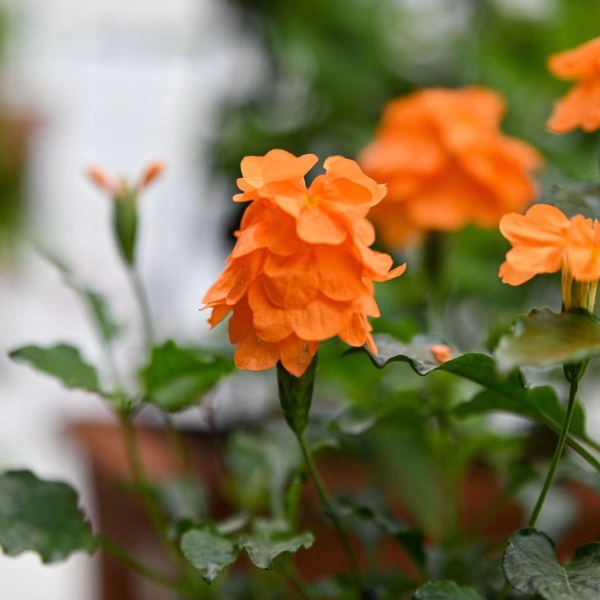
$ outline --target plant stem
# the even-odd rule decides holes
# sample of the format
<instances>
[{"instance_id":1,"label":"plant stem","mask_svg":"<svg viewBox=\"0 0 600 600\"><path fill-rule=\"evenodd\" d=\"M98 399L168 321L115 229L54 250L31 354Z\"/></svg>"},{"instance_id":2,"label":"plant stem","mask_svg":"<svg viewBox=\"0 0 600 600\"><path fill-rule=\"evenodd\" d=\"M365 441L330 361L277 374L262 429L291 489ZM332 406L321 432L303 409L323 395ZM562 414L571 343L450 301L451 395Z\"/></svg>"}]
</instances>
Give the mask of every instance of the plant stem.
<instances>
[{"instance_id":1,"label":"plant stem","mask_svg":"<svg viewBox=\"0 0 600 600\"><path fill-rule=\"evenodd\" d=\"M341 523L336 513L331 499L326 489L318 471L311 453L307 445L303 434L295 432L304 458L305 463L312 478L323 506L337 533L348 561L351 571L353 581L359 597L362 595L362 585L360 573L357 561L351 548L346 532Z\"/></svg>"},{"instance_id":2,"label":"plant stem","mask_svg":"<svg viewBox=\"0 0 600 600\"><path fill-rule=\"evenodd\" d=\"M163 417L166 428L177 458L179 473L184 478L191 479L192 475L192 470L186 445L184 437L176 428L172 416L164 412Z\"/></svg>"},{"instance_id":3,"label":"plant stem","mask_svg":"<svg viewBox=\"0 0 600 600\"><path fill-rule=\"evenodd\" d=\"M142 323L145 341L148 352L153 347L154 331L153 327L150 307L147 295L145 291L144 287L134 266L130 265L126 265L133 292L140 307L142 318Z\"/></svg>"},{"instance_id":4,"label":"plant stem","mask_svg":"<svg viewBox=\"0 0 600 600\"><path fill-rule=\"evenodd\" d=\"M306 590L303 583L300 579L297 574L293 569L288 566L284 566L279 569L279 571L287 581L292 589L296 592L299 597L305 600L311 600L310 596Z\"/></svg>"},{"instance_id":5,"label":"plant stem","mask_svg":"<svg viewBox=\"0 0 600 600\"><path fill-rule=\"evenodd\" d=\"M111 540L103 536L98 536L95 540L98 548L102 549L105 553L109 554L140 574L164 587L175 590L179 590L180 586L179 582L157 571L155 567L146 564L140 561L133 556L126 550Z\"/></svg>"},{"instance_id":6,"label":"plant stem","mask_svg":"<svg viewBox=\"0 0 600 600\"><path fill-rule=\"evenodd\" d=\"M570 388L567 409L564 422L552 462L539 497L533 512L529 520L528 527L534 527L537 521L545 501L555 475L567 438L572 417L574 411L576 395L578 387L578 376L570 376Z\"/></svg>"},{"instance_id":7,"label":"plant stem","mask_svg":"<svg viewBox=\"0 0 600 600\"><path fill-rule=\"evenodd\" d=\"M163 515L162 510L151 489L151 485L145 474L137 448L135 437L135 432L130 419L126 416L121 416L120 419L126 446L127 453L132 474L134 485L144 504L153 527L160 539L165 549L181 568L184 560L177 547L174 543L168 536L166 529L167 522Z\"/></svg>"}]
</instances>

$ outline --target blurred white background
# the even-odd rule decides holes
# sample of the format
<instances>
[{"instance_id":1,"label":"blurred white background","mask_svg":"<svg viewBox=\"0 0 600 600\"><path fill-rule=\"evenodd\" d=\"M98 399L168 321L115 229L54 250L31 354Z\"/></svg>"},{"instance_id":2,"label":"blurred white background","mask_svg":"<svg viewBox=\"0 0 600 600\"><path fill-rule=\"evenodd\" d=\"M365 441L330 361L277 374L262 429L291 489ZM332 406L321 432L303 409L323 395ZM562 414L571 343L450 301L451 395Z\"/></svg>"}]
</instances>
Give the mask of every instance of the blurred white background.
<instances>
[{"instance_id":1,"label":"blurred white background","mask_svg":"<svg viewBox=\"0 0 600 600\"><path fill-rule=\"evenodd\" d=\"M141 271L148 288L159 337L175 336L197 340L208 331L204 314L198 313L201 297L221 268L219 220L223 213L224 191L215 188L203 168L211 131L211 115L224 92L235 93L252 74L252 49L235 28L223 2L210 0L4 0L10 22L8 45L0 85L0 96L4 102L37 115L42 122L34 137L27 177L28 233L70 265L79 275L108 296L118 317L132 325L133 301L112 242L109 226L109 202L83 176L84 167L99 163L109 172L135 178L147 160L162 159L169 169L143 198L140 250ZM5 358L7 350L28 343L52 344L61 341L77 344L91 360L98 354L93 333L86 321L84 309L53 269L28 248L21 247L12 268L0 270L0 467L5 468L30 468L41 476L68 480L82 491L83 502L93 513L91 480L77 448L63 435L69 421L82 418L109 419L108 411L95 398L61 389L55 382ZM0 595L8 600L93 600L98 596L94 560L79 555L58 566L42 567L38 558L29 554L16 559L0 556ZM122 360L132 360L140 341L133 333L121 348Z\"/></svg>"}]
</instances>

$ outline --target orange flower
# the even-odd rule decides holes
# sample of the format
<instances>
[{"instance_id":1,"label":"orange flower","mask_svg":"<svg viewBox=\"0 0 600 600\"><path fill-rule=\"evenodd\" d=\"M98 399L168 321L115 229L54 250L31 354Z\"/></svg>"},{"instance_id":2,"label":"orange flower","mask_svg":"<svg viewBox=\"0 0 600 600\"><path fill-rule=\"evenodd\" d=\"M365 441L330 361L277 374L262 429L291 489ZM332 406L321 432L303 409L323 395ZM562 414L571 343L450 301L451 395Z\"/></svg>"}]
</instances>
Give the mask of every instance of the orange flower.
<instances>
[{"instance_id":1,"label":"orange flower","mask_svg":"<svg viewBox=\"0 0 600 600\"><path fill-rule=\"evenodd\" d=\"M500 231L513 245L499 271L502 281L511 285L518 285L527 281L537 274L552 273L562 269L563 273L563 303L566 309L581 306L592 311L597 283L600 278L600 223L579 215L569 219L557 208L549 205L539 204L531 207L525 215L511 214L505 215L500 222Z\"/></svg>"},{"instance_id":2,"label":"orange flower","mask_svg":"<svg viewBox=\"0 0 600 600\"><path fill-rule=\"evenodd\" d=\"M534 199L537 190L529 172L541 164L541 157L531 146L501 134L500 124L504 111L504 102L497 93L482 87L469 87L458 90L435 88L417 92L391 102L386 107L374 141L363 152L359 161L367 174L379 182L388 184L387 198L371 212L370 216L388 247L397 247L430 230L451 231L472 224L485 227L495 226L504 213L520 210Z\"/></svg>"},{"instance_id":3,"label":"orange flower","mask_svg":"<svg viewBox=\"0 0 600 600\"><path fill-rule=\"evenodd\" d=\"M555 133L567 133L579 127L588 133L600 129L600 36L574 49L565 51L551 56L548 61L548 68L556 77L565 80L578 82L566 95L555 103L553 112L547 124L549 130Z\"/></svg>"},{"instance_id":4,"label":"orange flower","mask_svg":"<svg viewBox=\"0 0 600 600\"><path fill-rule=\"evenodd\" d=\"M243 217L236 245L228 258L226 269L204 297L204 308L213 308L209 322L213 327L233 311L229 326L230 342L236 345L235 360L239 369L256 370L268 369L280 361L290 373L299 376L306 370L316 352L320 341L336 336L353 346L368 344L376 352L367 316L379 317L379 310L373 296L373 281L384 281L403 274L405 265L392 269L392 257L369 249L375 237L373 228L365 218L369 208L379 202L385 194L385 188L364 175L356 163L341 157L331 157L324 162L325 174L317 177L308 188L303 177L318 161L315 155L294 156L282 150L272 150L263 157L246 157L242 162L242 178L237 181L242 193L234 197L234 201L252 201Z\"/></svg>"}]
</instances>

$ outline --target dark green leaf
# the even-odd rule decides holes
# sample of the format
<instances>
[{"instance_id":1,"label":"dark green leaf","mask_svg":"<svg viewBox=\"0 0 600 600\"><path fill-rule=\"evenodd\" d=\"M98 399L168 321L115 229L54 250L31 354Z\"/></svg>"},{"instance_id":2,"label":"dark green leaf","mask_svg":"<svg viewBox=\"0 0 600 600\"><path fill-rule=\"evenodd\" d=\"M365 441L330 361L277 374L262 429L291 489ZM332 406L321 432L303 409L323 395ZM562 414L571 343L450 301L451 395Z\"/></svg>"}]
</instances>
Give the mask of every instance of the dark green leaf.
<instances>
[{"instance_id":1,"label":"dark green leaf","mask_svg":"<svg viewBox=\"0 0 600 600\"><path fill-rule=\"evenodd\" d=\"M554 186L552 190L552 195L548 203L558 208L565 213L569 218L579 214L592 219L600 219L600 186L592 184L570 184L568 185Z\"/></svg>"},{"instance_id":2,"label":"dark green leaf","mask_svg":"<svg viewBox=\"0 0 600 600\"><path fill-rule=\"evenodd\" d=\"M292 430L297 434L303 433L308 423L308 417L312 401L317 360L317 356L315 356L303 374L299 377L297 377L287 371L283 365L279 362L277 364L277 375L278 389L280 402L285 419Z\"/></svg>"},{"instance_id":3,"label":"dark green leaf","mask_svg":"<svg viewBox=\"0 0 600 600\"><path fill-rule=\"evenodd\" d=\"M7 555L15 556L27 551L33 551L40 555L44 563L51 563L63 560L73 553L79 551L90 552L93 548L92 534L85 517L78 507L78 495L67 483L40 480L30 471L9 471L0 475L0 545Z\"/></svg>"},{"instance_id":4,"label":"dark green leaf","mask_svg":"<svg viewBox=\"0 0 600 600\"><path fill-rule=\"evenodd\" d=\"M209 527L188 530L182 537L180 544L183 553L186 557L200 572L202 577L207 583L211 583L223 568L235 562L237 558L237 551L232 541Z\"/></svg>"},{"instance_id":5,"label":"dark green leaf","mask_svg":"<svg viewBox=\"0 0 600 600\"><path fill-rule=\"evenodd\" d=\"M232 372L234 368L233 361L228 357L221 356L204 350L181 347L171 340L153 349L149 365L142 371L141 376L142 383L148 400L165 411L174 412L184 409L196 402L222 378Z\"/></svg>"},{"instance_id":6,"label":"dark green leaf","mask_svg":"<svg viewBox=\"0 0 600 600\"><path fill-rule=\"evenodd\" d=\"M97 292L80 283L72 272L63 262L44 250L38 249L40 253L60 271L64 278L65 283L78 294L83 300L91 313L99 333L103 340L108 343L114 339L120 332L121 328L114 319L108 307L107 302L103 296Z\"/></svg>"},{"instance_id":7,"label":"dark green leaf","mask_svg":"<svg viewBox=\"0 0 600 600\"><path fill-rule=\"evenodd\" d=\"M371 522L382 531L393 538L406 552L413 560L422 571L425 567L427 557L423 547L423 536L422 532L409 528L404 521L395 518L364 504L360 504L353 501L351 499L345 498L338 503L337 509L341 516L353 515L361 519Z\"/></svg>"},{"instance_id":8,"label":"dark green leaf","mask_svg":"<svg viewBox=\"0 0 600 600\"><path fill-rule=\"evenodd\" d=\"M238 541L238 546L245 551L256 566L262 569L272 569L274 559L283 553L294 553L302 548L307 549L313 545L314 537L311 533L305 532L298 534L294 534L288 531L287 526L281 523L262 522L258 524L255 533L242 535Z\"/></svg>"},{"instance_id":9,"label":"dark green leaf","mask_svg":"<svg viewBox=\"0 0 600 600\"><path fill-rule=\"evenodd\" d=\"M526 316L520 318L510 334L502 337L495 352L499 368L503 371L509 371L520 366L529 366L546 367L581 362L600 351L600 322L584 311L555 313L545 308L540 310L533 310Z\"/></svg>"},{"instance_id":10,"label":"dark green leaf","mask_svg":"<svg viewBox=\"0 0 600 600\"><path fill-rule=\"evenodd\" d=\"M475 589L468 587L460 586L452 581L442 581L438 582L428 582L419 588L413 596L413 600L486 600Z\"/></svg>"},{"instance_id":11,"label":"dark green leaf","mask_svg":"<svg viewBox=\"0 0 600 600\"><path fill-rule=\"evenodd\" d=\"M38 370L54 377L68 388L86 390L91 392L102 393L99 387L97 370L83 360L77 348L63 343L50 348L43 348L35 346L27 346L11 351L10 356L13 360L26 363Z\"/></svg>"},{"instance_id":12,"label":"dark green leaf","mask_svg":"<svg viewBox=\"0 0 600 600\"><path fill-rule=\"evenodd\" d=\"M578 549L572 562L564 566L557 561L553 541L545 534L532 528L527 528L516 532L510 536L509 543L504 555L503 566L506 577L514 588L525 594L537 595L545 600L597 600L600 596L600 543L593 543Z\"/></svg>"}]
</instances>

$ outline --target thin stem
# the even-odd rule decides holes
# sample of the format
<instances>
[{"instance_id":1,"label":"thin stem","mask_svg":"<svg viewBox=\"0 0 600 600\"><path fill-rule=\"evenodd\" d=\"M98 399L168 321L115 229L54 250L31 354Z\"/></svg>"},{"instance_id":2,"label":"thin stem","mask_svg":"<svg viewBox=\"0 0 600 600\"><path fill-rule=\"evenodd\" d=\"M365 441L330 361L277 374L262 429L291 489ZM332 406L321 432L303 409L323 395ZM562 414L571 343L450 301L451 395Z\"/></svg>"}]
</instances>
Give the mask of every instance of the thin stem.
<instances>
[{"instance_id":1,"label":"thin stem","mask_svg":"<svg viewBox=\"0 0 600 600\"><path fill-rule=\"evenodd\" d=\"M564 422L552 462L539 497L528 524L530 527L534 527L537 521L545 501L555 475L567 438L572 417L574 411L576 395L578 387L578 376L570 376L570 388L567 409Z\"/></svg>"},{"instance_id":2,"label":"thin stem","mask_svg":"<svg viewBox=\"0 0 600 600\"><path fill-rule=\"evenodd\" d=\"M138 560L126 550L111 540L103 536L98 536L95 541L98 547L124 564L151 580L166 588L177 590L181 589L178 581L167 576L157 571L155 567L146 564Z\"/></svg>"},{"instance_id":3,"label":"thin stem","mask_svg":"<svg viewBox=\"0 0 600 600\"><path fill-rule=\"evenodd\" d=\"M144 336L146 345L149 350L153 347L154 332L150 307L147 295L135 267L131 265L127 265L127 269L133 291L141 311Z\"/></svg>"},{"instance_id":4,"label":"thin stem","mask_svg":"<svg viewBox=\"0 0 600 600\"><path fill-rule=\"evenodd\" d=\"M183 478L191 478L192 472L189 456L183 435L176 429L173 419L169 414L163 412L163 417L166 429L177 457L179 473Z\"/></svg>"},{"instance_id":5,"label":"thin stem","mask_svg":"<svg viewBox=\"0 0 600 600\"><path fill-rule=\"evenodd\" d=\"M305 600L311 600L311 598L304 586L304 583L300 579L297 574L293 569L288 566L284 566L279 569L279 571L287 581L292 589L296 592L299 597Z\"/></svg>"},{"instance_id":6,"label":"thin stem","mask_svg":"<svg viewBox=\"0 0 600 600\"><path fill-rule=\"evenodd\" d=\"M331 499L326 489L318 471L316 465L302 433L296 433L297 438L304 458L305 463L312 478L326 513L333 525L337 533L351 569L352 576L359 598L362 593L362 586L360 573L357 561L352 550L346 533L336 513Z\"/></svg>"},{"instance_id":7,"label":"thin stem","mask_svg":"<svg viewBox=\"0 0 600 600\"><path fill-rule=\"evenodd\" d=\"M144 504L151 522L165 549L172 557L178 565L182 566L184 560L172 540L168 537L166 529L166 520L162 514L162 510L150 488L151 486L145 474L137 448L135 437L135 431L129 418L121 415L120 419L128 457L132 474L134 485Z\"/></svg>"}]
</instances>

